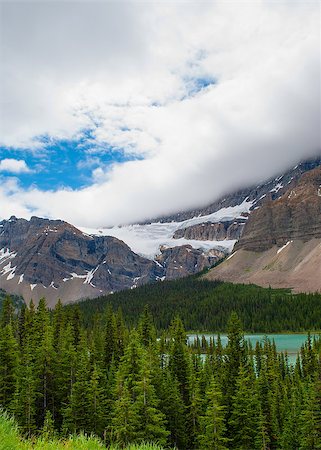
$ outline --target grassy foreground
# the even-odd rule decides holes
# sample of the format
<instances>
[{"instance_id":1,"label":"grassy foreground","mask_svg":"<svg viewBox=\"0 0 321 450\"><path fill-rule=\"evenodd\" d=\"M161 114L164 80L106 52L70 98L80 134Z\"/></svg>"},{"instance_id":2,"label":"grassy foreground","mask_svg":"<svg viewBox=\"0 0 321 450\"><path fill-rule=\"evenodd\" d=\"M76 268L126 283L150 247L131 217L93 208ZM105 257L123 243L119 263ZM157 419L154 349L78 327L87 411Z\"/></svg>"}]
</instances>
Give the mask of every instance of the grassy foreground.
<instances>
[{"instance_id":1,"label":"grassy foreground","mask_svg":"<svg viewBox=\"0 0 321 450\"><path fill-rule=\"evenodd\" d=\"M54 439L49 440L44 437L39 437L32 440L26 440L21 437L15 421L4 412L0 410L0 450L91 450L106 449L106 447L98 438L92 437L88 437L83 435L77 436L72 436L66 440ZM163 448L155 444L134 444L129 446L124 450L163 450ZM120 447L108 447L108 450L118 450Z\"/></svg>"}]
</instances>

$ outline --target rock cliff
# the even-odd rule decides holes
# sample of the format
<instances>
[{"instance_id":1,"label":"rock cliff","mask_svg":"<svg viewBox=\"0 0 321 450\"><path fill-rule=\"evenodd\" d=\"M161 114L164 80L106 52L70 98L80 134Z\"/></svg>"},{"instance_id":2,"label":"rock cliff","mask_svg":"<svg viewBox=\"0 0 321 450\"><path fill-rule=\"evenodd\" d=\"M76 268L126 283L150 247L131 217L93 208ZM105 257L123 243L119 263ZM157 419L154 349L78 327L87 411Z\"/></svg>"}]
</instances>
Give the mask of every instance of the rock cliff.
<instances>
[{"instance_id":1,"label":"rock cliff","mask_svg":"<svg viewBox=\"0 0 321 450\"><path fill-rule=\"evenodd\" d=\"M319 167L303 174L299 182L291 187L278 199L266 201L262 207L252 212L244 229L243 235L235 247L235 250L240 249L259 251L263 251L268 249L275 245L280 247L290 240L297 240L307 241L314 238L321 238L321 165Z\"/></svg>"},{"instance_id":2,"label":"rock cliff","mask_svg":"<svg viewBox=\"0 0 321 450\"><path fill-rule=\"evenodd\" d=\"M218 222L216 223L207 222L183 228L176 230L173 236L176 239L183 238L193 240L207 240L221 241L226 239L231 240L238 240L241 236L244 225L245 225L246 219L236 219L233 221Z\"/></svg>"},{"instance_id":3,"label":"rock cliff","mask_svg":"<svg viewBox=\"0 0 321 450\"><path fill-rule=\"evenodd\" d=\"M150 260L135 253L123 242L115 237L87 235L64 221L43 219L34 217L29 221L12 217L7 221L0 222L0 287L12 293L23 295L26 301L32 298L36 301L44 295L50 304L54 304L59 297L65 302L79 300L80 298L97 296L114 292L120 290L134 288L143 284L167 278L168 279L195 273L205 267L210 267L222 254L206 256L202 250L194 248L191 252L187 245L177 249L162 249L157 261Z\"/></svg>"},{"instance_id":4,"label":"rock cliff","mask_svg":"<svg viewBox=\"0 0 321 450\"><path fill-rule=\"evenodd\" d=\"M233 254L217 267L211 270L206 277L210 279L216 279L241 283L252 283L264 286L292 288L296 292L310 292L321 291L321 166L303 174L298 182L292 184L286 192L278 199L266 201L260 208L252 212L245 226L242 237L236 245Z\"/></svg>"}]
</instances>

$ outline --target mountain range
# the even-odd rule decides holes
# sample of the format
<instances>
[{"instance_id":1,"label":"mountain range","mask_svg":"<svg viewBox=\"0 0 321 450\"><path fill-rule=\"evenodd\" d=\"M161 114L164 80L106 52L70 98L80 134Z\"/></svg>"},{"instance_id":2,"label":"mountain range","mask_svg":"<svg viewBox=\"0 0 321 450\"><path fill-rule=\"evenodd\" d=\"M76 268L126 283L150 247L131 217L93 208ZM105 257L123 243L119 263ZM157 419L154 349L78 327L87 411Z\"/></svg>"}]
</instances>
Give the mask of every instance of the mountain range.
<instances>
[{"instance_id":1,"label":"mountain range","mask_svg":"<svg viewBox=\"0 0 321 450\"><path fill-rule=\"evenodd\" d=\"M290 185L281 197L275 200L268 200L262 206L251 213L240 239L235 246L235 251L218 267L214 269L206 276L210 279L218 279L242 283L254 283L262 286L283 287L291 288L296 292L312 292L321 290L321 165L302 175L296 183Z\"/></svg>"},{"instance_id":2,"label":"mountain range","mask_svg":"<svg viewBox=\"0 0 321 450\"><path fill-rule=\"evenodd\" d=\"M95 297L125 289L133 289L142 284L181 277L199 272L225 258L224 262L210 271L207 278L256 283L264 286L289 287L302 291L321 290L321 158L303 162L288 171L262 183L227 195L207 207L179 213L127 226L97 229L77 228L61 220L52 220L35 217L28 220L13 217L0 223L0 287L11 293L22 295L27 302L32 298L36 301L44 295L51 306L60 298L65 302L71 302L87 297Z\"/></svg>"}]
</instances>

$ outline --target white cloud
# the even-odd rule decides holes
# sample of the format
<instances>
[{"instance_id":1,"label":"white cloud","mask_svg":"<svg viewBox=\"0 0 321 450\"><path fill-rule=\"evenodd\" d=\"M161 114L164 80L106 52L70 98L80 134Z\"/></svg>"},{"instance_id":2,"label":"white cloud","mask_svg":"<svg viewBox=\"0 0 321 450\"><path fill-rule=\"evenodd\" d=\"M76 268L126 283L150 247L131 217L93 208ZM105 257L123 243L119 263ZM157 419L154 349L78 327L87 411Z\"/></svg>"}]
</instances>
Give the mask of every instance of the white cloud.
<instances>
[{"instance_id":1,"label":"white cloud","mask_svg":"<svg viewBox=\"0 0 321 450\"><path fill-rule=\"evenodd\" d=\"M0 160L0 172L8 172L18 174L31 172L30 168L29 168L24 160L18 160L10 158L5 158L7 159Z\"/></svg>"},{"instance_id":2,"label":"white cloud","mask_svg":"<svg viewBox=\"0 0 321 450\"><path fill-rule=\"evenodd\" d=\"M144 159L115 165L108 168L93 166L93 184L85 189L44 192L34 188L12 192L1 186L2 200L26 215L36 214L63 218L79 225L98 226L133 221L207 203L229 190L257 182L306 158L320 152L320 71L319 2L303 2L279 3L259 0L251 2L222 2L134 3L84 2L2 3L0 98L0 134L3 146L34 146L36 136L45 134L59 138L75 136L94 121L99 124L94 133L95 142L121 148L128 154L143 155ZM217 79L217 83L192 96L188 96L193 80L206 77Z\"/></svg>"}]
</instances>

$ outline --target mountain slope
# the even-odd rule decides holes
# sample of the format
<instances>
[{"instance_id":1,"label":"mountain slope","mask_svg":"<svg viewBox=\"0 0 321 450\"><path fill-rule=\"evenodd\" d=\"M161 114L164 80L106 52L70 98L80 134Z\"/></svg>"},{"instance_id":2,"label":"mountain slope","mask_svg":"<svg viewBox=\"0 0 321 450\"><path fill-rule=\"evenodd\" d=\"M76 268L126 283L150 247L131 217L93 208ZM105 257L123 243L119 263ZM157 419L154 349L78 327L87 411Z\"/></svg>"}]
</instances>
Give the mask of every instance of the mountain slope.
<instances>
[{"instance_id":1,"label":"mountain slope","mask_svg":"<svg viewBox=\"0 0 321 450\"><path fill-rule=\"evenodd\" d=\"M32 298L37 301L44 295L50 304L54 304L60 297L65 302L75 301L85 297L94 297L101 294L106 294L166 278L175 278L196 272L211 265L224 255L219 252L206 253L186 245L181 247L178 253L164 248L155 262L133 252L125 243L114 237L108 236L91 236L82 232L64 221L43 219L34 217L29 221L13 217L7 221L1 221L0 226L0 287L11 293L22 295L27 302Z\"/></svg>"},{"instance_id":2,"label":"mountain slope","mask_svg":"<svg viewBox=\"0 0 321 450\"><path fill-rule=\"evenodd\" d=\"M207 275L208 279L219 279L237 282L246 282L255 283L263 286L282 287L290 287L297 291L321 291L321 166L303 174L297 185L289 188L279 199L267 201L261 208L253 211L244 229L243 235L235 247L235 252L222 264Z\"/></svg>"},{"instance_id":3,"label":"mountain slope","mask_svg":"<svg viewBox=\"0 0 321 450\"><path fill-rule=\"evenodd\" d=\"M128 289L159 280L179 278L208 268L231 252L236 243L237 255L215 270L215 276L234 281L249 281L264 285L289 286L305 290L319 289L319 285L313 280L321 278L318 269L318 257L304 242L321 238L320 207L321 196L320 159L300 164L286 173L255 187L231 194L207 208L175 215L177 221L163 221L94 230L90 229L79 229L63 221L32 217L30 221L14 218L0 222L0 287L11 293L22 295L27 302L32 298L37 301L44 295L51 305L59 298L67 302ZM297 244L297 253L291 255L290 261L272 263L270 254L263 258L263 268L257 260L257 252L269 251L273 245L281 247L289 240L304 240L303 247ZM297 270L292 264L297 260L299 265L302 260L306 261L306 265L301 264ZM251 269L252 265L262 269L258 273ZM288 274L285 282L280 274ZM265 268L272 266L268 276ZM254 251L252 256L242 253ZM289 248L280 256L285 257ZM289 272L295 273L291 279Z\"/></svg>"},{"instance_id":4,"label":"mountain slope","mask_svg":"<svg viewBox=\"0 0 321 450\"><path fill-rule=\"evenodd\" d=\"M80 228L87 233L100 236L105 235L113 236L126 242L132 250L146 257L153 259L159 252L160 246L165 245L171 247L189 244L195 248L216 249L230 254L236 242L242 234L247 217L263 205L266 201L278 199L290 188L294 188L303 174L321 165L321 158L300 163L286 172L263 182L259 185L231 193L206 207L185 212L181 212L166 217L155 219L139 224L96 229Z\"/></svg>"}]
</instances>

